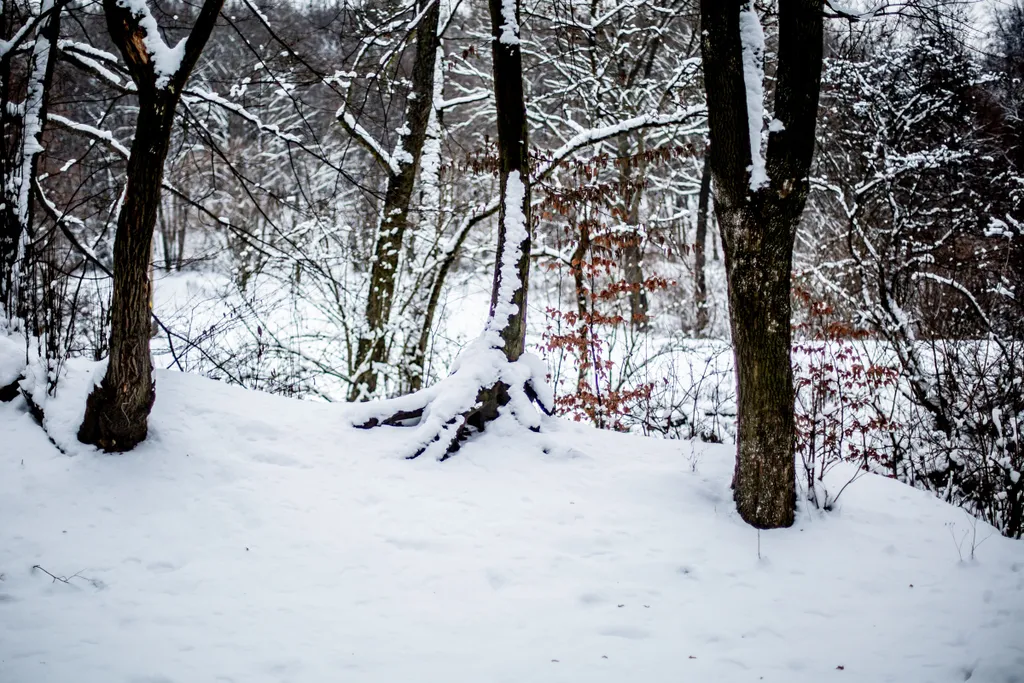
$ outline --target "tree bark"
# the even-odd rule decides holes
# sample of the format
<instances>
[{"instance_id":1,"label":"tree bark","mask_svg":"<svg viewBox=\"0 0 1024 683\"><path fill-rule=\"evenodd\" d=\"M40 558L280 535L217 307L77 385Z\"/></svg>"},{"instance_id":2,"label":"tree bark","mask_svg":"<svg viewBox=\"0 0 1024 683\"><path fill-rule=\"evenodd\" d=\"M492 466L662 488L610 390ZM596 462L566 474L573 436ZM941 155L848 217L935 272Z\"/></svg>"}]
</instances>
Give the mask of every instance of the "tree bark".
<instances>
[{"instance_id":1,"label":"tree bark","mask_svg":"<svg viewBox=\"0 0 1024 683\"><path fill-rule=\"evenodd\" d=\"M102 383L88 397L85 418L78 434L79 441L96 445L108 451L128 451L147 437L148 417L155 398L149 342L151 334L151 293L150 264L152 236L160 201L164 162L170 143L173 105L166 102L141 104L127 170L127 185L124 202L118 218L114 247L114 279L111 306L111 328L108 367Z\"/></svg>"},{"instance_id":2,"label":"tree bark","mask_svg":"<svg viewBox=\"0 0 1024 683\"><path fill-rule=\"evenodd\" d=\"M790 353L790 276L795 230L807 196L809 169L813 151L822 58L823 24L822 0L780 0L778 50L774 117L783 125L770 128L765 164L768 183L754 187L751 182L752 156L740 28L740 12L747 4L737 1L701 0L702 56L708 103L711 169L716 190L715 209L722 237L729 291L730 316L737 382L737 458L733 482L734 499L742 519L761 529L791 526L795 513L794 393Z\"/></svg>"},{"instance_id":3,"label":"tree bark","mask_svg":"<svg viewBox=\"0 0 1024 683\"><path fill-rule=\"evenodd\" d=\"M434 93L435 60L439 43L438 28L440 9L440 0L422 0L431 3L416 29L416 50L413 71L412 94L407 109L405 125L409 132L401 138L401 146L412 158L406 161L398 160L399 173L389 172L370 276L370 284L365 312L366 332L358 341L354 367L357 374L349 392L349 401L372 398L378 387L379 379L378 367L388 361L389 343L387 328L392 309L401 249L408 224L409 210L417 171L424 146Z\"/></svg>"},{"instance_id":4,"label":"tree bark","mask_svg":"<svg viewBox=\"0 0 1024 683\"><path fill-rule=\"evenodd\" d=\"M150 352L151 287L150 268L153 235L160 203L164 164L169 147L175 109L182 89L212 31L224 0L206 0L186 44L182 60L173 74L158 74L144 42L146 29L140 23L141 17L115 0L104 0L104 8L111 37L121 52L138 90L139 111L127 168L127 184L115 234L111 312L110 352L104 378L87 399L85 416L78 432L79 440L111 452L128 451L145 439L148 431L148 417L155 399Z\"/></svg>"},{"instance_id":5,"label":"tree bark","mask_svg":"<svg viewBox=\"0 0 1024 683\"><path fill-rule=\"evenodd\" d=\"M709 322L709 317L707 297L706 262L707 222L710 199L711 169L708 154L705 153L698 200L696 231L694 250L694 286L696 310L695 332L697 337L702 337L706 335Z\"/></svg>"}]
</instances>

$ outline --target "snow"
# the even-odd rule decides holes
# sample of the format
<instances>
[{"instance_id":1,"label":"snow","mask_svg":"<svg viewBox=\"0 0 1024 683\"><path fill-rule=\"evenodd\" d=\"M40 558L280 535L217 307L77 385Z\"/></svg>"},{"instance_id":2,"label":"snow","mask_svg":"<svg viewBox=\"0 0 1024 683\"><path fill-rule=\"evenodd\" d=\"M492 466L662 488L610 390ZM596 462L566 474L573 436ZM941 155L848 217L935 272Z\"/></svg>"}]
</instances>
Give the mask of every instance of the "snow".
<instances>
[{"instance_id":1,"label":"snow","mask_svg":"<svg viewBox=\"0 0 1024 683\"><path fill-rule=\"evenodd\" d=\"M26 349L23 341L12 336L0 336L0 388L7 387L20 377L23 372L26 364Z\"/></svg>"},{"instance_id":2,"label":"snow","mask_svg":"<svg viewBox=\"0 0 1024 683\"><path fill-rule=\"evenodd\" d=\"M368 147L372 154L386 166L392 175L399 175L401 171L400 163L380 145L372 135L362 127L354 117L343 107L337 112L337 117L351 134L360 139L362 143Z\"/></svg>"},{"instance_id":3,"label":"snow","mask_svg":"<svg viewBox=\"0 0 1024 683\"><path fill-rule=\"evenodd\" d=\"M123 84L120 76L106 67L103 63L115 65L119 62L118 58L111 53L80 42L62 39L58 41L58 47L64 55L80 62L85 66L93 71L103 79L117 87L132 91L136 89L135 83L129 80Z\"/></svg>"},{"instance_id":4,"label":"snow","mask_svg":"<svg viewBox=\"0 0 1024 683\"><path fill-rule=\"evenodd\" d=\"M216 93L200 88L192 88L185 93L184 98L188 101L202 100L214 103L253 124L262 132L266 132L286 142L298 144L302 144L302 139L298 136L283 132L277 124L265 124L258 116L248 111L242 106L224 98Z\"/></svg>"},{"instance_id":5,"label":"snow","mask_svg":"<svg viewBox=\"0 0 1024 683\"><path fill-rule=\"evenodd\" d=\"M175 46L171 47L164 42L161 36L159 27L149 8L146 0L118 0L117 4L131 12L138 22L144 33L143 40L152 61L154 72L157 78L155 85L158 89L163 89L168 87L170 79L178 73L185 52L186 38L182 38Z\"/></svg>"},{"instance_id":6,"label":"snow","mask_svg":"<svg viewBox=\"0 0 1024 683\"><path fill-rule=\"evenodd\" d=\"M351 408L351 424L359 425L400 413L423 409L422 416L414 421L414 447L405 452L406 457L424 456L443 460L448 454L447 449L463 424L463 417L476 405L479 392L503 382L508 388L509 402L499 410L499 418L494 424L499 429L513 433L521 427L539 431L544 421L525 390L529 388L545 411L551 412L555 395L546 380L547 368L543 360L527 352L511 362L505 353L502 332L518 309L513 296L522 286L517 263L523 257L522 244L529 236L523 204L529 199L519 171L511 171L506 180L503 202L505 207L504 223L505 239L498 276L499 284L496 301L482 333L460 352L446 378L423 390L388 400L364 403Z\"/></svg>"},{"instance_id":7,"label":"snow","mask_svg":"<svg viewBox=\"0 0 1024 683\"><path fill-rule=\"evenodd\" d=\"M488 322L485 334L492 336L488 343L495 348L501 348L503 344L500 334L510 318L518 312L518 306L513 301L515 292L522 288L522 282L519 276L518 265L523 255L521 245L529 237L523 206L526 192L519 171L511 171L507 178L503 202L505 209L504 226L505 232L504 247L499 273L499 290L494 311Z\"/></svg>"},{"instance_id":8,"label":"snow","mask_svg":"<svg viewBox=\"0 0 1024 683\"><path fill-rule=\"evenodd\" d=\"M761 148L764 113L763 63L765 48L765 37L754 4L749 2L740 12L740 29L742 49L743 72L746 94L749 133L752 164L750 168L750 189L755 192L768 183L764 159Z\"/></svg>"},{"instance_id":9,"label":"snow","mask_svg":"<svg viewBox=\"0 0 1024 683\"><path fill-rule=\"evenodd\" d=\"M124 681L511 681L814 681L873 682L1014 681L1024 669L1024 544L1001 537L926 493L877 476L863 476L846 490L833 514L801 510L794 528L758 533L736 517L729 489L733 454L724 446L642 439L551 419L539 435L497 424L442 465L431 459L402 460L413 434L403 429L356 430L348 427L351 406L305 403L253 392L190 375L159 371L149 439L132 453L113 457L92 452L73 439L95 366L73 360L55 398L46 403L48 433L73 456L60 454L18 401L0 407L0 680L105 683Z\"/></svg>"},{"instance_id":10,"label":"snow","mask_svg":"<svg viewBox=\"0 0 1024 683\"><path fill-rule=\"evenodd\" d=\"M576 134L550 155L550 159L542 162L534 172L534 178L543 178L574 152L588 145L614 137L623 133L645 128L665 126L682 123L692 120L699 121L706 113L706 109L703 105L682 109L670 114L644 114L620 121L616 123L584 130ZM689 130L680 130L675 133L681 135L696 133L706 129L706 122L700 121L699 125Z\"/></svg>"},{"instance_id":11,"label":"snow","mask_svg":"<svg viewBox=\"0 0 1024 683\"><path fill-rule=\"evenodd\" d=\"M520 31L519 25L516 16L516 4L517 0L501 0L501 12L504 23L500 26L501 34L499 38L499 42L506 45L518 45L520 41L519 37Z\"/></svg>"},{"instance_id":12,"label":"snow","mask_svg":"<svg viewBox=\"0 0 1024 683\"><path fill-rule=\"evenodd\" d=\"M90 125L74 121L54 113L47 113L47 120L69 130L81 133L86 136L97 140L101 140L114 149L125 158L130 157L130 152L129 148L117 140L110 131L97 128Z\"/></svg>"},{"instance_id":13,"label":"snow","mask_svg":"<svg viewBox=\"0 0 1024 683\"><path fill-rule=\"evenodd\" d=\"M423 194L420 212L436 227L441 205L442 129L438 114L444 102L443 96L444 86L444 50L440 45L435 52L432 99L421 157L420 182ZM439 32L446 23L447 13L439 24ZM447 10L446 5L441 10Z\"/></svg>"}]
</instances>

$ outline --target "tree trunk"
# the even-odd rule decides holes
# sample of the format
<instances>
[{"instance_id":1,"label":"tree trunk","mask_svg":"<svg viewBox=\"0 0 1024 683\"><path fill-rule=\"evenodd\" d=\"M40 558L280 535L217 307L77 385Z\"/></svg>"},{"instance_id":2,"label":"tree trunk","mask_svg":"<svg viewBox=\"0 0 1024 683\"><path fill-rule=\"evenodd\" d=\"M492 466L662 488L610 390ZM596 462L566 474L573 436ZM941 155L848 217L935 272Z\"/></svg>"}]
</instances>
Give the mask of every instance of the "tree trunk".
<instances>
[{"instance_id":1,"label":"tree trunk","mask_svg":"<svg viewBox=\"0 0 1024 683\"><path fill-rule=\"evenodd\" d=\"M635 229L621 249L624 281L632 287L629 294L630 312L630 324L634 329L643 330L648 327L648 299L644 283L642 260L642 240L638 230L639 222L639 213L645 169L644 155L644 140L641 133L639 139L637 160L637 180L633 181L631 174L633 164L629 158L628 134L619 135L618 152L622 164L620 168L620 183L623 189L623 203L621 207L625 223ZM636 187L630 188L630 182L636 182Z\"/></svg>"},{"instance_id":2,"label":"tree trunk","mask_svg":"<svg viewBox=\"0 0 1024 683\"><path fill-rule=\"evenodd\" d=\"M733 484L735 502L742 519L761 529L791 526L795 513L794 394L790 354L790 276L795 230L807 196L809 169L813 151L822 61L823 25L822 0L780 0L774 117L780 125L770 126L763 183L753 174L755 153L760 157L760 121L751 122L741 34L741 11L756 12L749 3L701 0L702 56L708 104L711 170L716 189L715 209L722 238L729 290L730 315L737 382L737 458ZM755 13L744 20L758 21Z\"/></svg>"},{"instance_id":3,"label":"tree trunk","mask_svg":"<svg viewBox=\"0 0 1024 683\"><path fill-rule=\"evenodd\" d=\"M790 317L790 275L792 259L792 242L783 235L776 241L761 240L764 216L741 213L735 217L739 224L724 223L720 214L719 223L730 237L725 248L731 327L737 383L737 457L733 482L735 500L741 517L758 528L786 527L792 524L795 509L794 392L790 353L791 336Z\"/></svg>"},{"instance_id":4,"label":"tree trunk","mask_svg":"<svg viewBox=\"0 0 1024 683\"><path fill-rule=\"evenodd\" d=\"M517 361L525 349L527 295L530 265L531 231L530 190L527 119L522 74L522 58L519 40L519 1L514 1L514 17L505 17L503 11L510 3L506 0L489 0L492 35L492 54L496 109L500 188L499 231L490 309L492 320L499 311L502 285L504 278L517 277L509 302L513 311L507 321L494 321L503 324L500 333L506 358L511 362ZM510 213L525 220L525 231L518 245L508 243ZM503 267L506 250L520 248L520 255L513 272ZM521 183L522 191L517 206L510 205L509 190L510 179Z\"/></svg>"},{"instance_id":5,"label":"tree trunk","mask_svg":"<svg viewBox=\"0 0 1024 683\"><path fill-rule=\"evenodd\" d=\"M412 94L407 109L405 125L409 132L401 138L400 146L408 153L409 159L396 161L399 167L397 174L389 171L388 179L371 269L367 302L365 311L366 331L358 341L354 367L356 378L349 391L349 401L371 398L377 390L379 381L378 367L388 361L389 342L387 328L391 315L401 250L408 223L409 209L433 103L435 62L439 42L438 31L440 4L439 0L423 0L431 3L416 29L416 51L413 72Z\"/></svg>"},{"instance_id":6,"label":"tree trunk","mask_svg":"<svg viewBox=\"0 0 1024 683\"><path fill-rule=\"evenodd\" d=\"M88 397L85 418L78 433L79 441L96 445L107 451L127 451L145 439L148 431L148 416L155 398L150 352L151 322L151 292L150 267L153 233L160 204L164 163L169 147L174 103L164 102L141 103L127 170L127 185L124 202L118 220L114 246L114 278L111 305L111 329L108 365L103 381Z\"/></svg>"},{"instance_id":7,"label":"tree trunk","mask_svg":"<svg viewBox=\"0 0 1024 683\"><path fill-rule=\"evenodd\" d=\"M705 153L698 202L695 243L694 248L695 263L694 268L694 286L696 310L696 318L695 331L697 337L702 337L706 335L709 322L709 317L707 297L706 261L707 225L710 198L711 170L707 152Z\"/></svg>"},{"instance_id":8,"label":"tree trunk","mask_svg":"<svg viewBox=\"0 0 1024 683\"><path fill-rule=\"evenodd\" d=\"M50 87L56 62L61 16L65 0L46 0L40 4L39 11L46 16L40 20L28 67L26 92L20 124L21 134L16 156L9 157L6 152L2 177L3 187L3 225L0 234L0 300L9 315L23 320L28 312L29 266L34 217L32 197L33 181L37 176ZM3 80L0 97L4 137L15 127L7 111L13 50L3 55L0 76ZM0 30L7 31L9 27L3 26Z\"/></svg>"}]
</instances>

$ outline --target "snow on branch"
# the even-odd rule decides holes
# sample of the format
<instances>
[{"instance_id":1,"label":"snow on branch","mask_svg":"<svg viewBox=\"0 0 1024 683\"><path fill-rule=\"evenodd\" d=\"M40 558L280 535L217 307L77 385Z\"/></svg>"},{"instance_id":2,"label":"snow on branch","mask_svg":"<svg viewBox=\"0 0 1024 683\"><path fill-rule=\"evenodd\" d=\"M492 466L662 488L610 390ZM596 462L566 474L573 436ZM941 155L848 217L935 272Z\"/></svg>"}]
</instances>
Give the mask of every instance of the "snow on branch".
<instances>
[{"instance_id":1,"label":"snow on branch","mask_svg":"<svg viewBox=\"0 0 1024 683\"><path fill-rule=\"evenodd\" d=\"M255 125L260 131L268 133L285 141L296 144L303 144L302 139L295 135L283 132L277 124L266 124L257 116L240 105L230 101L211 91L198 88L190 88L183 93L183 97L187 100L200 100L215 104L249 122Z\"/></svg>"},{"instance_id":2,"label":"snow on branch","mask_svg":"<svg viewBox=\"0 0 1024 683\"><path fill-rule=\"evenodd\" d=\"M0 59L6 59L8 55L18 48L28 35L32 33L43 19L47 18L54 9L53 2L42 4L39 14L32 17L21 27L15 33L11 38L6 40L0 38Z\"/></svg>"},{"instance_id":3,"label":"snow on branch","mask_svg":"<svg viewBox=\"0 0 1024 683\"><path fill-rule=\"evenodd\" d=\"M110 131L100 129L87 124L76 122L57 114L48 113L47 120L67 130L80 133L95 140L103 142L117 152L126 159L130 156L130 150L123 144L116 139Z\"/></svg>"},{"instance_id":4,"label":"snow on branch","mask_svg":"<svg viewBox=\"0 0 1024 683\"><path fill-rule=\"evenodd\" d=\"M429 0L420 11L406 26L406 32L411 32L416 29L427 13L438 0Z\"/></svg>"},{"instance_id":5,"label":"snow on branch","mask_svg":"<svg viewBox=\"0 0 1024 683\"><path fill-rule=\"evenodd\" d=\"M120 76L105 67L97 61L89 57L69 51L63 52L66 60L77 66L95 75L112 86L126 92L134 92L136 88L133 82L122 83Z\"/></svg>"},{"instance_id":6,"label":"snow on branch","mask_svg":"<svg viewBox=\"0 0 1024 683\"><path fill-rule=\"evenodd\" d=\"M367 151L383 166L388 169L391 174L396 175L401 174L401 168L397 160L367 131L357 121L343 106L338 112L337 117L349 134L362 144Z\"/></svg>"},{"instance_id":7,"label":"snow on branch","mask_svg":"<svg viewBox=\"0 0 1024 683\"><path fill-rule=\"evenodd\" d=\"M154 75L156 79L155 86L158 90L167 88L172 78L176 77L180 69L185 53L187 38L183 38L173 47L168 46L161 37L159 26L145 0L118 0L117 5L129 11L143 32L142 39L150 58Z\"/></svg>"},{"instance_id":8,"label":"snow on branch","mask_svg":"<svg viewBox=\"0 0 1024 683\"><path fill-rule=\"evenodd\" d=\"M485 100L491 97L491 93L485 90L480 91L462 96L440 101L436 106L438 111L443 111L460 105L473 103Z\"/></svg>"},{"instance_id":9,"label":"snow on branch","mask_svg":"<svg viewBox=\"0 0 1024 683\"><path fill-rule=\"evenodd\" d=\"M749 185L751 190L755 192L768 183L764 157L761 151L762 132L764 113L763 63L765 48L765 37L755 8L751 1L740 11L740 33L742 48L743 75L745 86L750 150L751 154L750 179Z\"/></svg>"},{"instance_id":10,"label":"snow on branch","mask_svg":"<svg viewBox=\"0 0 1024 683\"><path fill-rule=\"evenodd\" d=\"M499 42L506 45L518 45L520 41L519 36L520 31L518 21L516 15L516 0L502 0L501 5L501 12L504 23L500 27L501 33L499 38Z\"/></svg>"},{"instance_id":11,"label":"snow on branch","mask_svg":"<svg viewBox=\"0 0 1024 683\"><path fill-rule=\"evenodd\" d=\"M825 13L826 18L839 18L846 19L850 21L858 21L873 18L882 15L889 6L890 2L881 2L869 9L864 11L857 10L837 3L830 0L825 0L825 5L832 13Z\"/></svg>"},{"instance_id":12,"label":"snow on branch","mask_svg":"<svg viewBox=\"0 0 1024 683\"><path fill-rule=\"evenodd\" d=\"M700 105L670 114L645 114L630 118L611 125L589 129L578 133L553 152L547 161L539 165L534 176L534 180L541 180L551 173L558 165L577 151L592 144L629 132L641 129L679 124L695 118L702 117L706 114L706 107Z\"/></svg>"}]
</instances>

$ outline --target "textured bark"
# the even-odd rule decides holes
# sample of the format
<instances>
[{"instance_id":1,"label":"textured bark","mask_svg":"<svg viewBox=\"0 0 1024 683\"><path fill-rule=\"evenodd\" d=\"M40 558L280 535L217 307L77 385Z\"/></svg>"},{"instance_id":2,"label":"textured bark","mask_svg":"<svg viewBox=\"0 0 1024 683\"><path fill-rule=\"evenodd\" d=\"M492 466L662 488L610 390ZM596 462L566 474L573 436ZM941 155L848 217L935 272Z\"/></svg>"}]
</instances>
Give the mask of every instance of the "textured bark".
<instances>
[{"instance_id":1,"label":"textured bark","mask_svg":"<svg viewBox=\"0 0 1024 683\"><path fill-rule=\"evenodd\" d=\"M695 259L694 274L694 283L696 314L695 332L697 337L703 337L707 332L709 318L707 296L706 262L707 224L710 199L711 169L707 153L705 154L698 200L698 209L694 250Z\"/></svg>"},{"instance_id":2,"label":"textured bark","mask_svg":"<svg viewBox=\"0 0 1024 683\"><path fill-rule=\"evenodd\" d=\"M409 210L417 171L420 163L433 101L435 60L439 44L438 29L440 2L436 0L423 0L431 3L416 29L416 51L414 60L411 97L407 108L405 125L410 132L402 138L402 146L413 158L407 163L401 163L399 173L389 172L378 234L375 245L365 317L367 333L358 340L354 367L358 373L349 393L349 401L372 398L377 389L379 378L377 367L388 360L388 340L386 330L392 310L400 253L408 223Z\"/></svg>"},{"instance_id":3,"label":"textured bark","mask_svg":"<svg viewBox=\"0 0 1024 683\"><path fill-rule=\"evenodd\" d=\"M164 88L157 87L157 78L143 42L144 34L137 17L115 0L104 0L104 8L111 37L121 52L138 90L139 112L127 168L127 182L124 201L119 214L114 246L114 277L111 311L110 353L104 378L88 397L85 416L78 433L79 440L112 452L128 451L145 439L148 431L148 417L155 398L150 351L151 288L150 273L153 235L160 203L164 164L169 147L174 114L181 90L212 30L223 0L207 0L187 41L181 65Z\"/></svg>"},{"instance_id":4,"label":"textured bark","mask_svg":"<svg viewBox=\"0 0 1024 683\"><path fill-rule=\"evenodd\" d=\"M499 230L490 311L493 317L498 298L501 281L501 265L505 250L515 246L507 244L506 236L507 214L506 192L508 177L513 172L518 172L524 187L522 211L526 219L526 237L520 245L521 256L517 264L519 286L513 296L512 302L517 308L517 313L511 316L501 331L504 352L509 361L517 361L525 349L526 316L531 240L530 181L528 159L528 133L522 73L522 54L518 40L511 44L503 43L498 39L503 33L502 27L505 22L502 12L503 0L489 0L492 35L492 55L497 124L497 136L501 198L499 213ZM520 4L517 0L514 4L517 25L519 20Z\"/></svg>"},{"instance_id":5,"label":"textured bark","mask_svg":"<svg viewBox=\"0 0 1024 683\"><path fill-rule=\"evenodd\" d=\"M84 420L78 434L79 441L96 445L108 451L129 450L147 437L148 417L155 398L149 342L151 331L151 289L150 270L151 242L159 205L164 163L170 141L173 106L164 101L161 106L141 106L127 171L128 181L124 203L119 214L114 246L114 283L111 304L111 328L108 367L102 382L89 396Z\"/></svg>"},{"instance_id":6,"label":"textured bark","mask_svg":"<svg viewBox=\"0 0 1024 683\"><path fill-rule=\"evenodd\" d=\"M791 526L795 512L794 393L790 354L790 275L795 229L807 197L809 168L813 151L822 58L822 0L779 0L779 31L774 114L784 128L770 133L766 153L767 186L752 191L750 184L751 157L740 33L740 11L744 3L737 1L701 0L702 54L708 103L711 169L716 190L715 209L722 237L729 290L730 315L737 381L737 457L733 486L738 511L745 521L761 529Z\"/></svg>"}]
</instances>

